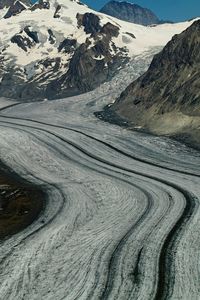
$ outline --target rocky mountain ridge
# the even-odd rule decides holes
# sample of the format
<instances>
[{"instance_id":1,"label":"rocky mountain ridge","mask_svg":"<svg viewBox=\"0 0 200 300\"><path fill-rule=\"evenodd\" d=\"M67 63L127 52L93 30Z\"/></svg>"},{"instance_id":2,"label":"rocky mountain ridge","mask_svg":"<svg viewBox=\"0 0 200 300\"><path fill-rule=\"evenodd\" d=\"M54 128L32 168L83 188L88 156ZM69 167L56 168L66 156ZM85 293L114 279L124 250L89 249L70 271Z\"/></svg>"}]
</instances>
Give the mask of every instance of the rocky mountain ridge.
<instances>
[{"instance_id":1,"label":"rocky mountain ridge","mask_svg":"<svg viewBox=\"0 0 200 300\"><path fill-rule=\"evenodd\" d=\"M118 20L92 10L77 0L53 0L47 1L41 0L30 6L28 0L21 1L9 2L11 6L0 10L1 14L0 25L2 29L0 35L0 96L25 101L41 100L45 98L52 99L65 97L90 91L105 81L110 80L127 61L153 47L164 46L173 35L187 28L188 22L177 24L166 24L154 27L146 27Z\"/></svg>"},{"instance_id":2,"label":"rocky mountain ridge","mask_svg":"<svg viewBox=\"0 0 200 300\"><path fill-rule=\"evenodd\" d=\"M23 11L31 7L32 6L32 2L28 0L2 0L0 3L0 19L3 18L9 18L16 15L20 14Z\"/></svg>"},{"instance_id":3,"label":"rocky mountain ridge","mask_svg":"<svg viewBox=\"0 0 200 300\"><path fill-rule=\"evenodd\" d=\"M106 80L116 72L118 67L127 61L128 50L112 42L112 38L117 38L120 34L120 27L107 21L102 24L100 17L78 1L60 1L60 4L55 1L45 1L41 0L30 7L26 1L8 1L6 7L8 8L0 23L5 23L3 19L11 19L16 22L16 28L7 22L6 27L12 27L9 35L7 29L2 33L2 41L0 55L0 62L1 68L0 75L1 79L0 86L0 95L6 97L27 100L47 98L52 98L73 95L90 90ZM45 19L48 18L47 24L49 25L45 26ZM23 13L25 18L20 19Z\"/></svg>"},{"instance_id":4,"label":"rocky mountain ridge","mask_svg":"<svg viewBox=\"0 0 200 300\"><path fill-rule=\"evenodd\" d=\"M19 0L21 1L15 0L1 0L0 3L0 9L7 8L9 8L13 6L13 4L14 6L16 2L21 3L21 4L27 6L25 7L29 7L33 5L32 4L31 0Z\"/></svg>"},{"instance_id":5,"label":"rocky mountain ridge","mask_svg":"<svg viewBox=\"0 0 200 300\"><path fill-rule=\"evenodd\" d=\"M196 20L191 26L182 33L173 37L171 41L167 44L161 52L155 56L147 72L129 86L121 95L112 107L112 110L120 116L131 122L132 126L144 128L158 134L165 134L174 136L185 137L194 144L200 145L200 56L199 52L200 42L200 20Z\"/></svg>"},{"instance_id":6,"label":"rocky mountain ridge","mask_svg":"<svg viewBox=\"0 0 200 300\"><path fill-rule=\"evenodd\" d=\"M100 11L104 13L117 18L125 21L143 25L147 26L149 25L156 24L160 24L161 22L159 19L150 9L144 8L139 5L124 1L114 1L107 2L104 6Z\"/></svg>"}]
</instances>

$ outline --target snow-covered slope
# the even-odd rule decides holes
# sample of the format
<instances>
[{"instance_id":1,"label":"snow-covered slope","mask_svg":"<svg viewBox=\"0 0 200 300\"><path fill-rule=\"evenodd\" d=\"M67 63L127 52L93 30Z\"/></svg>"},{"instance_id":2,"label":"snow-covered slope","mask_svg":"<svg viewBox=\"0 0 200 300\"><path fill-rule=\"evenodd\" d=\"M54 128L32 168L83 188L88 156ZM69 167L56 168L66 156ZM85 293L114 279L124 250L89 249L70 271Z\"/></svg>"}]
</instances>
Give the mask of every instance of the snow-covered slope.
<instances>
[{"instance_id":1,"label":"snow-covered slope","mask_svg":"<svg viewBox=\"0 0 200 300\"><path fill-rule=\"evenodd\" d=\"M1 30L0 37L0 96L19 99L28 100L47 98L55 98L72 95L91 90L103 82L110 79L122 65L134 56L140 54L153 47L164 46L171 38L174 34L179 33L189 26L192 22L187 22L176 24L166 24L153 27L146 27L125 22L93 11L78 1L66 0L52 0L48 2L41 0L30 8L26 6L26 10L20 10L13 15L5 18L8 13L7 9L3 8L0 13L1 18L0 23Z\"/></svg>"},{"instance_id":2,"label":"snow-covered slope","mask_svg":"<svg viewBox=\"0 0 200 300\"><path fill-rule=\"evenodd\" d=\"M136 4L126 1L121 1L111 0L104 5L100 11L106 14L128 22L139 24L147 26L153 24L159 24L160 22L159 18L155 15L155 13L148 9L140 6L141 5Z\"/></svg>"}]
</instances>

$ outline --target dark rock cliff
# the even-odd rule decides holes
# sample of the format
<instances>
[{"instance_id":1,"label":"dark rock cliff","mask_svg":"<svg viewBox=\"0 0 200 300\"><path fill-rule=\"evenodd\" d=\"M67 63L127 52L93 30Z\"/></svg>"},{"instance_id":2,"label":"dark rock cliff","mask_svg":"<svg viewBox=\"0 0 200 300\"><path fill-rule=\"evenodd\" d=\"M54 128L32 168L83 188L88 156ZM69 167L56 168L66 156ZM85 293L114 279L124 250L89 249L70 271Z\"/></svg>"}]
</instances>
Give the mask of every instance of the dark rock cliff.
<instances>
[{"instance_id":1,"label":"dark rock cliff","mask_svg":"<svg viewBox=\"0 0 200 300\"><path fill-rule=\"evenodd\" d=\"M99 16L95 14L86 12L85 14L78 13L75 17L77 26L74 30L80 30L81 35L85 31L85 42L79 43L73 33L63 36L58 42L58 33L55 33L53 27L46 30L46 36L40 33L37 24L31 26L29 21L24 23L22 29L14 35L10 37L10 42L5 45L0 52L0 95L4 97L13 98L24 101L38 100L46 98L51 99L79 94L92 90L104 82L111 79L118 70L121 65L129 60L126 48L117 47L113 40L119 36L120 31L119 27L109 22L102 24ZM50 52L48 57L42 55L36 60L24 66L13 64L13 60L8 61L6 55L7 47L13 48L20 53L21 57L26 57L36 50L37 51L44 46L45 38L48 48L43 51L54 51L57 54L52 57ZM33 9L33 14L40 10L45 10L49 7L44 4L50 2L41 0L30 9ZM49 6L56 14L56 18L59 18L58 13L63 10ZM54 22L55 16L53 13L52 19Z\"/></svg>"},{"instance_id":2,"label":"dark rock cliff","mask_svg":"<svg viewBox=\"0 0 200 300\"><path fill-rule=\"evenodd\" d=\"M0 9L7 8L8 8L14 5L16 1L17 0L1 0L0 3ZM27 6L31 6L32 4L31 0L20 0L21 4L25 4Z\"/></svg>"},{"instance_id":3,"label":"dark rock cliff","mask_svg":"<svg viewBox=\"0 0 200 300\"><path fill-rule=\"evenodd\" d=\"M136 23L136 24L147 25L157 24L160 23L159 18L150 10L146 8L144 8L136 4L132 4L124 1L125 2L114 1L110 1L100 10L101 12L112 16L125 21Z\"/></svg>"},{"instance_id":4,"label":"dark rock cliff","mask_svg":"<svg viewBox=\"0 0 200 300\"><path fill-rule=\"evenodd\" d=\"M136 126L140 125L149 129L154 132L160 133L184 135L185 134L200 144L200 134L199 130L200 122L200 54L199 50L200 46L200 20L196 20L189 28L179 35L175 35L169 43L164 47L163 51L155 56L147 72L141 77L130 85L121 95L112 107L112 111L126 118Z\"/></svg>"},{"instance_id":5,"label":"dark rock cliff","mask_svg":"<svg viewBox=\"0 0 200 300\"><path fill-rule=\"evenodd\" d=\"M64 40L60 45L58 50L68 52L72 51L73 55L70 61L68 71L60 78L54 82L51 82L47 87L47 96L51 98L53 90L58 97L61 94L67 96L78 94L92 90L102 83L111 78L121 63L122 64L127 61L125 50L121 49L118 53L118 49L113 46L116 52L115 55L111 55L110 48L110 43L112 43L112 38L119 36L119 28L116 26L108 22L103 26L100 25L100 18L92 13L87 13L83 15L77 13L77 21L78 27L83 26L84 30L93 40L94 46L88 37L85 43L78 46L75 40Z\"/></svg>"}]
</instances>

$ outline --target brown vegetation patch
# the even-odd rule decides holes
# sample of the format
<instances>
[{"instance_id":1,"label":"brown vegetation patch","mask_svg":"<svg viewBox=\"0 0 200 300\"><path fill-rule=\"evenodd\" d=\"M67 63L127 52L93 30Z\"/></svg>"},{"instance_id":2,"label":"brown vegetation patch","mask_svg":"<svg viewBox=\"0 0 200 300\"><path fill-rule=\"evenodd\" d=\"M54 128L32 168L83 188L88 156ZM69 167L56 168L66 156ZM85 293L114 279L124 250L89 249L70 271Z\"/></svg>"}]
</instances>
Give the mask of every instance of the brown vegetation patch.
<instances>
[{"instance_id":1,"label":"brown vegetation patch","mask_svg":"<svg viewBox=\"0 0 200 300\"><path fill-rule=\"evenodd\" d=\"M43 192L35 186L28 183L24 182L20 179L14 174L14 176L6 172L4 173L0 167L0 239L3 239L16 233L27 227L29 225L37 218L44 207L44 203L45 197Z\"/></svg>"}]
</instances>

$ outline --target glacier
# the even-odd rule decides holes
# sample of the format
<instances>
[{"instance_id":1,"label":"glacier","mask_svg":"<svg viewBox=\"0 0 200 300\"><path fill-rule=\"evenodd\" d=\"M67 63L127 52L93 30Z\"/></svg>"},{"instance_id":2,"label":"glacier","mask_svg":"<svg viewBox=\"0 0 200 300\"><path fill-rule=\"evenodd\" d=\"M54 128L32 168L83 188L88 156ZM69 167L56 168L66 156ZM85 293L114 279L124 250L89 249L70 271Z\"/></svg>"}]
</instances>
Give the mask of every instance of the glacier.
<instances>
[{"instance_id":1,"label":"glacier","mask_svg":"<svg viewBox=\"0 0 200 300\"><path fill-rule=\"evenodd\" d=\"M153 55L159 48L154 48L137 56L109 82L103 84L94 91L74 97L52 101L43 101L35 103L14 103L1 100L0 121L0 159L22 177L42 187L48 197L45 209L33 224L0 244L0 299L34 300L117 299L199 299L199 280L200 216L199 211L200 189L200 153L166 137L158 137L112 125L95 118L94 113L113 101L128 84L143 73L147 68Z\"/></svg>"}]
</instances>

